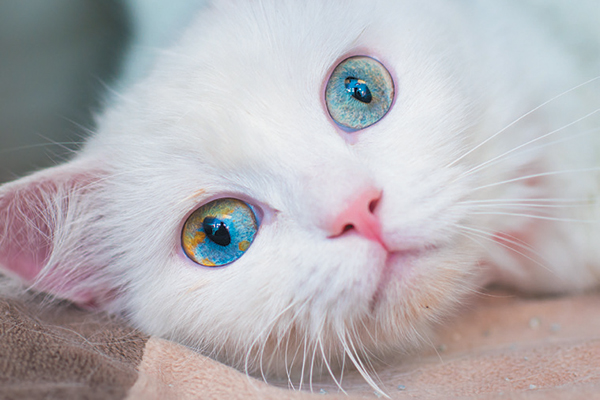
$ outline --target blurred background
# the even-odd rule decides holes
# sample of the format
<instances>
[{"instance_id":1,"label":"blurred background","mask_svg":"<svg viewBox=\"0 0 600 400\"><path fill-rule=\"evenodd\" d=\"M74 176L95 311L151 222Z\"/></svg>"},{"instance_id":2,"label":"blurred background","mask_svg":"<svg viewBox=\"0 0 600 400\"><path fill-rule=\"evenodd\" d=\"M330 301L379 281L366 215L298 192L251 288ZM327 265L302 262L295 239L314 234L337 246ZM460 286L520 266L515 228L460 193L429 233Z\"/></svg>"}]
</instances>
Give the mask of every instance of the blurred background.
<instances>
[{"instance_id":1,"label":"blurred background","mask_svg":"<svg viewBox=\"0 0 600 400\"><path fill-rule=\"evenodd\" d=\"M78 145L86 135L86 131L93 128L93 114L100 110L107 86L112 84L119 73L122 55L129 40L127 14L119 0L12 0L0 2L0 183L22 176L28 172L52 165L65 159Z\"/></svg>"},{"instance_id":2,"label":"blurred background","mask_svg":"<svg viewBox=\"0 0 600 400\"><path fill-rule=\"evenodd\" d=\"M142 77L151 65L157 49L175 40L180 28L207 4L205 0L0 0L0 183L20 177L31 171L37 170L65 160L94 127L93 114L100 112L109 87L114 87L116 78L120 76L120 86L124 87ZM580 0L577 4L565 1L527 0L527 5L549 22L553 29L574 53L588 55L585 61L592 66L593 74L597 74L600 57L599 42L588 38L598 37L600 15L600 0Z\"/></svg>"}]
</instances>

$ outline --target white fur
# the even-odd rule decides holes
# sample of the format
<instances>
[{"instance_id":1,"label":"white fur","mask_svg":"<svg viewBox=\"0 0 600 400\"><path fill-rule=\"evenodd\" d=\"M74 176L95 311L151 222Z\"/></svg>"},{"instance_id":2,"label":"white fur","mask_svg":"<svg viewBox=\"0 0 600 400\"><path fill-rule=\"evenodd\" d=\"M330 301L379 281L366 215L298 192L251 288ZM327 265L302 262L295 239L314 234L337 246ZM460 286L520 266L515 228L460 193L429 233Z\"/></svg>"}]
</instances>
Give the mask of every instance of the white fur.
<instances>
[{"instance_id":1,"label":"white fur","mask_svg":"<svg viewBox=\"0 0 600 400\"><path fill-rule=\"evenodd\" d=\"M353 363L362 370L359 358L417 344L432 323L448 315L472 288L491 283L507 284L523 291L549 293L581 290L598 285L600 232L597 223L598 172L581 170L598 167L598 132L576 136L586 130L599 128L597 115L550 135L478 169L485 162L574 121L600 107L597 80L565 94L537 109L540 104L600 74L599 65L590 57L577 58L556 39L552 23L536 14L535 3L475 1L259 1L217 1L196 17L177 44L165 50L149 76L123 93L99 120L98 131L71 165L94 165L98 179L75 204L86 203L59 226L53 256L58 257L66 247L74 265L92 264L117 296L103 307L121 313L146 332L177 340L243 369L276 373L311 371L314 355L332 365ZM229 266L215 269L200 267L184 257L179 240L182 223L192 210L212 199L234 196L256 205L263 214L259 233L247 254ZM350 134L338 130L323 105L323 89L331 69L344 57L362 53L379 59L392 73L396 86L396 101L388 115L370 128ZM366 187L375 187L383 193L376 210L388 248L396 253L390 272L385 268L387 253L378 245L352 232L333 239L323 225ZM490 239L498 232L519 235L512 251ZM86 240L90 253L74 245L93 232L94 240ZM542 218L587 220L584 224ZM519 177L547 173L539 180ZM507 200L490 208L488 201ZM536 208L523 206L529 200Z\"/></svg>"}]
</instances>

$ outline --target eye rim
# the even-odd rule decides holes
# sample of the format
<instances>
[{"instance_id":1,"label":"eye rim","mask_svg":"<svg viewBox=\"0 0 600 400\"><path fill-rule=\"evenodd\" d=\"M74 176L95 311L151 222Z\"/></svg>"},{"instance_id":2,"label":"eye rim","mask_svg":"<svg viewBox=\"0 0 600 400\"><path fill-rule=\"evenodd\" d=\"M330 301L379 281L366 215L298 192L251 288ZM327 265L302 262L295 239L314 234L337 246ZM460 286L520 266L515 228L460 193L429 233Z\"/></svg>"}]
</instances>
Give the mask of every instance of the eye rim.
<instances>
[{"instance_id":1,"label":"eye rim","mask_svg":"<svg viewBox=\"0 0 600 400\"><path fill-rule=\"evenodd\" d=\"M231 195L222 195L218 197L213 197L207 198L196 206L182 218L180 225L178 240L178 253L185 259L187 263L192 263L194 267L199 267L209 269L219 269L230 265L238 261L244 255L248 252L257 239L260 230L266 216L262 208L252 203L251 200L246 200L246 196L233 194ZM249 211L255 226L255 230L249 245L247 249L242 252L239 256L226 263L213 265L202 264L196 257L189 254L184 243L184 237L188 223L193 216L202 208L215 202L225 200L232 200L243 204Z\"/></svg>"},{"instance_id":2,"label":"eye rim","mask_svg":"<svg viewBox=\"0 0 600 400\"><path fill-rule=\"evenodd\" d=\"M336 59L325 75L327 79L324 80L321 89L322 94L321 99L322 104L328 118L333 121L335 125L346 137L352 144L356 138L350 134L364 130L382 121L392 109L395 105L398 93L397 76L395 69L391 66L388 66L389 63L385 62L385 57L381 57L371 49L360 47ZM337 121L331 112L327 98L328 88L332 78L338 67L349 60L356 58L362 58L369 59L380 65L387 76L391 85L391 95L389 99L389 105L387 109L375 122L360 128L354 128L345 125Z\"/></svg>"}]
</instances>

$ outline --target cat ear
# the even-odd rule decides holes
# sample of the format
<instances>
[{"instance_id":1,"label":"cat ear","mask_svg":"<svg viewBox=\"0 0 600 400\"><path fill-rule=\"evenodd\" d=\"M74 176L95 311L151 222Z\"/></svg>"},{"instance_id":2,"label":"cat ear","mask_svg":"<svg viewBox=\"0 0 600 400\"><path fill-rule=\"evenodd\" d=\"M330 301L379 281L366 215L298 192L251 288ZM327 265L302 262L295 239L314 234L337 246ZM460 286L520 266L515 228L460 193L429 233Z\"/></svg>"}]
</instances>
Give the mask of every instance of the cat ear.
<instances>
[{"instance_id":1,"label":"cat ear","mask_svg":"<svg viewBox=\"0 0 600 400\"><path fill-rule=\"evenodd\" d=\"M98 202L97 194L100 189L99 181L106 175L88 162L76 161L42 171L0 187L0 271L17 277L33 289L46 292L86 307L100 306L106 300L110 292L109 284L103 276L104 263L88 248L97 237L89 232L99 214L93 212Z\"/></svg>"}]
</instances>

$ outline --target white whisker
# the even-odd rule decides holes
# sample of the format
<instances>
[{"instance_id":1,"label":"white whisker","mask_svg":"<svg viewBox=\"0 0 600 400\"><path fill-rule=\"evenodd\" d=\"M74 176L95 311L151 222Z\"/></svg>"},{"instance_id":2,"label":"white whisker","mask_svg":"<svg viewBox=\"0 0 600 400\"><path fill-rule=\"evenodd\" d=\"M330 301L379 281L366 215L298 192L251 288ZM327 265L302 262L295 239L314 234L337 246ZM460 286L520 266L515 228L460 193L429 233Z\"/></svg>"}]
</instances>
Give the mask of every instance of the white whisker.
<instances>
[{"instance_id":1,"label":"white whisker","mask_svg":"<svg viewBox=\"0 0 600 400\"><path fill-rule=\"evenodd\" d=\"M317 346L315 342L311 343L313 347L312 357L311 361L309 377L309 388L312 393L313 391L313 384L314 370L314 366L317 350Z\"/></svg>"},{"instance_id":2,"label":"white whisker","mask_svg":"<svg viewBox=\"0 0 600 400\"><path fill-rule=\"evenodd\" d=\"M255 338L248 347L248 350L246 354L244 368L247 375L249 372L249 360L252 350L257 343L264 337L266 332L271 332L273 329L276 321L286 312L297 304L292 302L271 319L265 326L256 336ZM264 351L264 346L267 340L263 340L261 347L262 351L260 357L260 369L262 377L266 381L263 370L262 365L262 359Z\"/></svg>"},{"instance_id":3,"label":"white whisker","mask_svg":"<svg viewBox=\"0 0 600 400\"><path fill-rule=\"evenodd\" d=\"M297 390L302 390L302 386L304 382L304 377L306 366L307 347L308 345L307 341L308 336L306 331L305 331L303 345L304 343L303 350L303 356L301 372L300 380L299 385L299 389Z\"/></svg>"},{"instance_id":4,"label":"white whisker","mask_svg":"<svg viewBox=\"0 0 600 400\"><path fill-rule=\"evenodd\" d=\"M530 252L538 257L543 260L545 258L536 251L528 244L522 240L511 235L506 233L502 232L503 237L501 239L506 242L510 243ZM498 233L494 233L471 227L469 227L462 225L456 224L454 225L462 229L488 236L493 240L492 237L496 237Z\"/></svg>"},{"instance_id":5,"label":"white whisker","mask_svg":"<svg viewBox=\"0 0 600 400\"><path fill-rule=\"evenodd\" d=\"M525 203L517 203L519 202L511 203L502 203L498 203L484 204L472 204L467 207L472 208L484 208L482 209L491 208L495 208L499 209L506 208L514 208L526 210L527 209L531 209L548 208L552 209L571 208L576 208L580 207L584 205L588 205L590 203L570 204L547 204Z\"/></svg>"},{"instance_id":6,"label":"white whisker","mask_svg":"<svg viewBox=\"0 0 600 400\"><path fill-rule=\"evenodd\" d=\"M383 391L380 388L375 382L368 372L367 368L366 368L358 354L351 337L349 336L343 338L344 342L347 338L351 346L347 346L349 351L347 353L354 366L355 366L360 374L367 383L379 393L389 399L389 396Z\"/></svg>"},{"instance_id":7,"label":"white whisker","mask_svg":"<svg viewBox=\"0 0 600 400\"><path fill-rule=\"evenodd\" d=\"M473 235L491 242L494 244L499 245L525 258L539 266L545 270L551 273L556 276L558 276L555 271L554 271L538 261L520 251L509 246L505 244L494 240L488 236L467 231L468 232L463 232L464 234ZM467 228L463 226L457 225L457 227L462 228Z\"/></svg>"},{"instance_id":8,"label":"white whisker","mask_svg":"<svg viewBox=\"0 0 600 400\"><path fill-rule=\"evenodd\" d=\"M541 177L550 176L560 175L573 173L592 172L600 171L600 167L595 167L591 168L586 168L546 172L528 175L489 184L483 185L470 190L475 191L487 188L505 184L530 179Z\"/></svg>"},{"instance_id":9,"label":"white whisker","mask_svg":"<svg viewBox=\"0 0 600 400\"><path fill-rule=\"evenodd\" d=\"M341 366L340 379L339 378L340 385L342 385L344 376L345 366L346 358L346 354L344 350L342 353L342 362ZM338 336L339 338L339 335Z\"/></svg>"},{"instance_id":10,"label":"white whisker","mask_svg":"<svg viewBox=\"0 0 600 400\"><path fill-rule=\"evenodd\" d=\"M511 154L506 154L506 157L502 157L492 160L488 163L486 163L485 167L480 169L480 170L489 168L500 163L533 151L538 151L541 149L563 143L575 140L583 136L589 135L596 132L600 131L600 128L594 128L563 138L540 144L533 147L529 147L521 148L517 151L515 151Z\"/></svg>"},{"instance_id":11,"label":"white whisker","mask_svg":"<svg viewBox=\"0 0 600 400\"><path fill-rule=\"evenodd\" d=\"M492 199L470 200L466 200L458 202L458 204L471 204L490 203L494 203L511 202L515 203L519 202L524 204L531 203L560 203L583 204L588 204L590 199L578 198L527 198L507 199L501 198L499 199Z\"/></svg>"},{"instance_id":12,"label":"white whisker","mask_svg":"<svg viewBox=\"0 0 600 400\"><path fill-rule=\"evenodd\" d=\"M528 112L524 114L500 130L455 160L445 168L448 168L455 164L487 143L513 126L528 116L547 105L571 92L572 92L582 87L590 84L600 79L600 76L598 76L565 91L553 97L534 108Z\"/></svg>"},{"instance_id":13,"label":"white whisker","mask_svg":"<svg viewBox=\"0 0 600 400\"><path fill-rule=\"evenodd\" d=\"M287 330L286 339L286 344L284 354L284 362L288 384L288 388L295 390L295 388L291 378L290 361L288 360L289 348L290 336L291 336ZM298 347L292 358L291 363L294 363L295 360L299 350L299 347Z\"/></svg>"},{"instance_id":14,"label":"white whisker","mask_svg":"<svg viewBox=\"0 0 600 400\"><path fill-rule=\"evenodd\" d=\"M468 214L483 215L499 215L521 217L544 220L550 221L565 222L590 223L597 223L599 220L589 220L569 218L552 217L539 215L518 213L502 212L498 211L498 212L491 211L487 212L479 211L475 211Z\"/></svg>"},{"instance_id":15,"label":"white whisker","mask_svg":"<svg viewBox=\"0 0 600 400\"><path fill-rule=\"evenodd\" d=\"M597 109L559 128L530 140L509 150L482 163L476 166L471 168L458 176L455 180L461 179L470 175L480 170L487 165L497 160L501 159L514 152L524 147L543 139L561 131L582 121L599 112L600 112L600 109Z\"/></svg>"},{"instance_id":16,"label":"white whisker","mask_svg":"<svg viewBox=\"0 0 600 400\"><path fill-rule=\"evenodd\" d=\"M320 336L317 340L324 363L330 375L339 389L341 391L345 394L347 394L346 392L341 385L341 381L340 383L336 378L335 375L330 367L327 357L324 350L321 337Z\"/></svg>"},{"instance_id":17,"label":"white whisker","mask_svg":"<svg viewBox=\"0 0 600 400\"><path fill-rule=\"evenodd\" d=\"M84 142L50 142L48 143L42 143L27 145L11 147L7 149L0 150L0 154L5 153L11 153L19 151L32 149L39 148L57 146L68 150L73 153L73 149L65 146L77 146L82 144Z\"/></svg>"}]
</instances>

